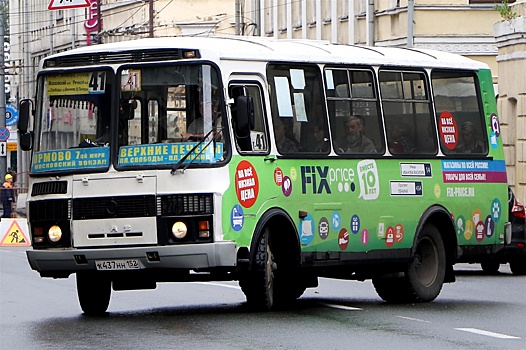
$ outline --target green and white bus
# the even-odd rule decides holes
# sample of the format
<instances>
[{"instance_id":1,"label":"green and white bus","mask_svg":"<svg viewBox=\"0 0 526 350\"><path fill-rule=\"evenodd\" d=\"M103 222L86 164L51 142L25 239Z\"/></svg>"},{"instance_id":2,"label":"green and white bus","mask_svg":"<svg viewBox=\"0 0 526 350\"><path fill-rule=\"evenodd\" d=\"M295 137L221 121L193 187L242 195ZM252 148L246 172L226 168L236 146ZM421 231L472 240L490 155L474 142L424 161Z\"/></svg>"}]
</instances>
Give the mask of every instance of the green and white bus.
<instances>
[{"instance_id":1,"label":"green and white bus","mask_svg":"<svg viewBox=\"0 0 526 350\"><path fill-rule=\"evenodd\" d=\"M104 314L109 305L112 290L153 289L159 282L238 280L249 304L266 310L285 305L318 283L318 277L360 280L371 279L380 297L389 302L424 302L436 299L444 283L455 281L453 265L458 262L482 262L499 250L510 233L506 208L508 194L505 161L490 70L485 64L455 55L429 50L335 45L320 41L280 40L253 37L177 38L149 39L85 47L49 56L40 63L35 101L22 100L19 127L21 148L31 152L30 183L27 206L32 248L26 253L31 267L43 277L62 278L75 274L80 305L85 314Z\"/></svg>"}]
</instances>

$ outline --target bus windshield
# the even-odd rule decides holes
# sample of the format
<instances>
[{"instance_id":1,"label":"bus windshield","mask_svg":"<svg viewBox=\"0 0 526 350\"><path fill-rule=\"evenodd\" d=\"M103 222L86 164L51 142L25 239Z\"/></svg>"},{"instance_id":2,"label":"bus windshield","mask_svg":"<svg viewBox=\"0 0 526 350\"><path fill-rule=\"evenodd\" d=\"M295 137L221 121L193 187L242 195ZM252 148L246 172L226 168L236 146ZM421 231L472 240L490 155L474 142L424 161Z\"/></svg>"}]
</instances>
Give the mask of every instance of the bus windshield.
<instances>
[{"instance_id":1,"label":"bus windshield","mask_svg":"<svg viewBox=\"0 0 526 350\"><path fill-rule=\"evenodd\" d=\"M121 67L116 74L110 70L96 70L46 75L40 78L42 97L35 120L35 150L31 169L32 173L97 170L102 172L110 166L110 159L116 159L115 168L126 169L137 166L155 168L172 166L181 160L193 164L213 164L224 160L226 151L223 147L222 116L221 90L217 71L211 65L172 65L154 66L150 64ZM117 150L117 157L110 157L111 150ZM118 88L118 98L111 98Z\"/></svg>"},{"instance_id":2,"label":"bus windshield","mask_svg":"<svg viewBox=\"0 0 526 350\"><path fill-rule=\"evenodd\" d=\"M35 133L35 147L31 169L32 173L86 169L106 169L109 165L109 144L111 105L111 96L113 73L108 70L94 70L71 73L46 75L39 78L40 91L42 95L41 102L37 107L34 129Z\"/></svg>"},{"instance_id":3,"label":"bus windshield","mask_svg":"<svg viewBox=\"0 0 526 350\"><path fill-rule=\"evenodd\" d=\"M210 65L135 66L122 69L118 73L120 80L118 139L119 150L117 163L119 167L144 166L161 166L172 165L180 161L197 164L202 163L210 164L224 160L222 121L222 105L217 71Z\"/></svg>"}]
</instances>

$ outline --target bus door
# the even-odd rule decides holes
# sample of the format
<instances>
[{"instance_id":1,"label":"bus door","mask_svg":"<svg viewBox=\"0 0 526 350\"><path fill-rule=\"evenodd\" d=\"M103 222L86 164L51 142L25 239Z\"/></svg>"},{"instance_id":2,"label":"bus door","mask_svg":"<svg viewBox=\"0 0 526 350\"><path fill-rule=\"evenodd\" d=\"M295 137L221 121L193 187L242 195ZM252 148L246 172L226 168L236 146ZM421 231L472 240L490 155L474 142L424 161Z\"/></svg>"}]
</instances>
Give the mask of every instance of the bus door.
<instances>
[{"instance_id":1,"label":"bus door","mask_svg":"<svg viewBox=\"0 0 526 350\"><path fill-rule=\"evenodd\" d=\"M240 230L250 222L254 225L257 223L256 214L266 210L275 200L280 192L283 178L276 165L276 157L270 153L269 129L263 87L266 83L258 76L232 76L228 88L228 94L231 101L232 124L235 149L231 164L231 173L236 172L232 178L237 197L229 219L231 226L234 231Z\"/></svg>"}]
</instances>

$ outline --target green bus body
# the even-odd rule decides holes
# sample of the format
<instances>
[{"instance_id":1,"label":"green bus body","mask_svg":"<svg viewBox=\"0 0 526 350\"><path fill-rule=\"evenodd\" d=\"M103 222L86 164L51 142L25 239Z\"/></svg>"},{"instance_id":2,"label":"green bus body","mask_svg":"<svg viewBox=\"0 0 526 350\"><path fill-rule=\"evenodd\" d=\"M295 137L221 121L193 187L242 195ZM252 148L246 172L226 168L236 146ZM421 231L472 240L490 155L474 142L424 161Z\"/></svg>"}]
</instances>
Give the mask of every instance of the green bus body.
<instances>
[{"instance_id":1,"label":"green bus body","mask_svg":"<svg viewBox=\"0 0 526 350\"><path fill-rule=\"evenodd\" d=\"M155 288L157 282L204 280L238 280L249 304L266 309L287 305L323 277L363 280L372 279L379 296L390 302L433 301L439 294L443 283L455 281L453 265L459 262L483 262L493 258L509 236L506 166L490 69L486 65L455 55L426 50L348 47L313 41L283 41L258 38L168 38L102 45L58 54L42 60L35 106L35 132L29 131L29 101L22 102L20 128L22 149L32 150L31 179L28 220L34 248L27 253L30 266L44 277L64 278L76 272L78 295L82 310L89 315L106 312L112 290ZM475 130L478 138L470 150L467 133Z\"/></svg>"}]
</instances>

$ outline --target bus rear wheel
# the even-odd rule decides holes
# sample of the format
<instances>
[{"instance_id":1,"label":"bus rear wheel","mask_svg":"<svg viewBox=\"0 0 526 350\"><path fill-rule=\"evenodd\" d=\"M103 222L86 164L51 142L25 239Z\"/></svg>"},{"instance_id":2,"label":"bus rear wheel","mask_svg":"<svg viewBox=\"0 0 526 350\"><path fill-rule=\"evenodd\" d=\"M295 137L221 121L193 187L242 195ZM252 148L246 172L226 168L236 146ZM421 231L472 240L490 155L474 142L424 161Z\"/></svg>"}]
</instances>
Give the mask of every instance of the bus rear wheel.
<instances>
[{"instance_id":1,"label":"bus rear wheel","mask_svg":"<svg viewBox=\"0 0 526 350\"><path fill-rule=\"evenodd\" d=\"M79 302L82 310L86 315L93 316L100 316L104 314L108 308L111 296L111 280L92 272L78 272L76 277L77 291Z\"/></svg>"},{"instance_id":2,"label":"bus rear wheel","mask_svg":"<svg viewBox=\"0 0 526 350\"><path fill-rule=\"evenodd\" d=\"M399 277L382 277L373 279L373 284L379 296L387 302L396 303L423 302L428 302L434 300L439 294L444 283L446 267L446 255L443 241L438 230L434 225L426 224L420 234L416 242L416 247L414 255L403 276Z\"/></svg>"}]
</instances>

